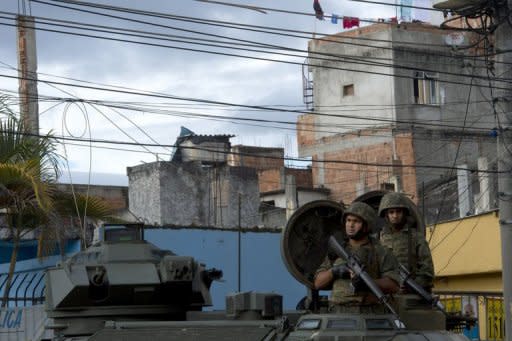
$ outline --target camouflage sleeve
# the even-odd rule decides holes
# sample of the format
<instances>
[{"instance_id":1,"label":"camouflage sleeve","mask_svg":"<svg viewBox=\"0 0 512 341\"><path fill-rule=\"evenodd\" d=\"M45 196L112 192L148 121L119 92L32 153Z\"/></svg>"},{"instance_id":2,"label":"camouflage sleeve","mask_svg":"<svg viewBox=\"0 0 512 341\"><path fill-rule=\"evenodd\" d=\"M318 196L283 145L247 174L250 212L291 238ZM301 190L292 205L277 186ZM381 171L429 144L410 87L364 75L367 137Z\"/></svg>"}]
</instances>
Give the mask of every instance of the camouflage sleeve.
<instances>
[{"instance_id":1,"label":"camouflage sleeve","mask_svg":"<svg viewBox=\"0 0 512 341\"><path fill-rule=\"evenodd\" d=\"M397 283L400 283L400 277L399 272L398 261L389 249L385 247L381 246L379 251L380 267L381 277L385 277L389 278L393 280Z\"/></svg>"},{"instance_id":2,"label":"camouflage sleeve","mask_svg":"<svg viewBox=\"0 0 512 341\"><path fill-rule=\"evenodd\" d=\"M330 259L326 256L324 260L320 266L318 268L316 272L316 274L323 271L328 270L332 268L332 263Z\"/></svg>"},{"instance_id":3,"label":"camouflage sleeve","mask_svg":"<svg viewBox=\"0 0 512 341\"><path fill-rule=\"evenodd\" d=\"M433 285L434 273L434 269L432 257L430 249L427 242L423 237L419 237L417 241L417 267L416 272L415 281L422 286L430 289Z\"/></svg>"}]
</instances>

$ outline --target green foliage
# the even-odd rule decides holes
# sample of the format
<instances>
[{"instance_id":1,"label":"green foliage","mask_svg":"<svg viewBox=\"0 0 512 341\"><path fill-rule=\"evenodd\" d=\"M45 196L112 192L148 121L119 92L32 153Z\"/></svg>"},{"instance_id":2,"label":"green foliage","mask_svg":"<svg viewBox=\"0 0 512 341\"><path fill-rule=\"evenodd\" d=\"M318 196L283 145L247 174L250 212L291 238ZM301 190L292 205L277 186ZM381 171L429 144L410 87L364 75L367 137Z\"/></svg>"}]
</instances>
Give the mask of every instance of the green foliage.
<instances>
[{"instance_id":1,"label":"green foliage","mask_svg":"<svg viewBox=\"0 0 512 341\"><path fill-rule=\"evenodd\" d=\"M60 172L59 167L62 158L57 152L57 146L56 141L50 133L45 136L35 136L29 133L21 120L17 119L15 115L6 103L6 97L0 96L0 208L6 212L6 221L11 231L14 247L7 281L5 287L2 305L6 305L13 274L15 269L17 251L20 240L25 233L38 229L39 236L38 251L39 256L49 255L55 249L56 245L66 237L66 226L74 225L74 221L78 219L82 224L81 229L86 225L85 216L89 220L111 220L113 212L108 203L99 198L78 194L74 196L56 189L55 182Z\"/></svg>"},{"instance_id":2,"label":"green foliage","mask_svg":"<svg viewBox=\"0 0 512 341\"><path fill-rule=\"evenodd\" d=\"M38 162L42 180L48 181L52 181L56 179L60 173L59 165L62 157L56 152L56 144L50 133L44 136L40 137L31 136L24 126L23 122L18 120L13 116L9 116L4 119L0 119L0 163L14 163L34 161Z\"/></svg>"}]
</instances>

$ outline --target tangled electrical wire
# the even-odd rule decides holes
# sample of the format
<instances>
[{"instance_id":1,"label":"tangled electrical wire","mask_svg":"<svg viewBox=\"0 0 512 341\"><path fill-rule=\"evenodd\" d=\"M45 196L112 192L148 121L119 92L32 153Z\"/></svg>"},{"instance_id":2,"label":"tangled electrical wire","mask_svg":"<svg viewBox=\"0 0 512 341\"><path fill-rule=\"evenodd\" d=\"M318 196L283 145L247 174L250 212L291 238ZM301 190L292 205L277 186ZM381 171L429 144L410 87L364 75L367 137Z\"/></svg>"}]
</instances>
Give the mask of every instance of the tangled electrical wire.
<instances>
[{"instance_id":1,"label":"tangled electrical wire","mask_svg":"<svg viewBox=\"0 0 512 341\"><path fill-rule=\"evenodd\" d=\"M458 10L453 10L457 15L446 20L441 24L441 28L453 30L473 32L485 37L493 33L499 26L505 22L507 22L512 25L510 18L510 9L508 8L506 0L489 0L480 2L472 6L463 8ZM463 18L467 27L464 28L449 26L449 23L461 20ZM479 23L478 27L475 23ZM481 40L477 42L477 44L481 42Z\"/></svg>"}]
</instances>

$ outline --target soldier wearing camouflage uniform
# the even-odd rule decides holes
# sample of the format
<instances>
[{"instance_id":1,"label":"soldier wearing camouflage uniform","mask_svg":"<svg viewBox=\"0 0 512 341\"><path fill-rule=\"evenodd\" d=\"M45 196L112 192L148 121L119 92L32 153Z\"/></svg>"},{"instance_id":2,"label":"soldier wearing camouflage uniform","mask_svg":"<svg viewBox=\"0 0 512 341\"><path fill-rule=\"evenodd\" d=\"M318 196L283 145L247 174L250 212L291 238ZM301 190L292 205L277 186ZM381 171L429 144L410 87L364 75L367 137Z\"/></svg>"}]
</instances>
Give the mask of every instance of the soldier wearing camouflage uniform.
<instances>
[{"instance_id":1,"label":"soldier wearing camouflage uniform","mask_svg":"<svg viewBox=\"0 0 512 341\"><path fill-rule=\"evenodd\" d=\"M434 270L431 253L428 244L423 235L418 229L416 221L410 214L410 210L409 205L406 199L402 194L395 192L390 192L383 196L379 208L379 215L386 219L386 224L382 230L380 240L382 244L390 249L399 262L407 268L414 280L426 290L430 292L433 286ZM407 288L402 286L402 291L407 292Z\"/></svg>"},{"instance_id":2,"label":"soldier wearing camouflage uniform","mask_svg":"<svg viewBox=\"0 0 512 341\"><path fill-rule=\"evenodd\" d=\"M390 251L382 246L377 240L370 238L369 234L376 221L376 213L370 206L361 202L355 202L343 213L343 221L347 237L344 247L347 251L358 257L363 267L375 281L384 293L393 293L399 291L399 280L398 263ZM384 308L369 290L361 279L354 276L347 267L344 259L328 255L317 271L313 285L318 289L326 289L332 287L332 293L329 301L331 312L385 312Z\"/></svg>"}]
</instances>

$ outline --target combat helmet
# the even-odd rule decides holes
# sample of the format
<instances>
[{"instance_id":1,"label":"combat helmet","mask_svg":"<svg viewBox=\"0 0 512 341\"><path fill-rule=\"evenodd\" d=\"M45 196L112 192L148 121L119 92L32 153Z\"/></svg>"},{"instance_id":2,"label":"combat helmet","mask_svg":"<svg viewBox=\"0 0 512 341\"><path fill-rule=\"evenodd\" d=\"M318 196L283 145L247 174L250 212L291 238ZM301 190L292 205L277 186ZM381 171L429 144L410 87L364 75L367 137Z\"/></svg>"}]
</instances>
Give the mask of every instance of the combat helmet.
<instances>
[{"instance_id":1,"label":"combat helmet","mask_svg":"<svg viewBox=\"0 0 512 341\"><path fill-rule=\"evenodd\" d=\"M366 222L368 226L369 231L373 230L376 222L377 218L375 211L372 207L365 203L361 202L354 202L343 212L343 220L345 220L346 216L350 214L350 215L354 215L360 218Z\"/></svg>"},{"instance_id":2,"label":"combat helmet","mask_svg":"<svg viewBox=\"0 0 512 341\"><path fill-rule=\"evenodd\" d=\"M385 215L385 210L391 208L401 208L405 210L405 215L409 215L410 208L405 196L403 194L396 192L389 192L383 196L380 202L378 214L382 217L386 216Z\"/></svg>"}]
</instances>

